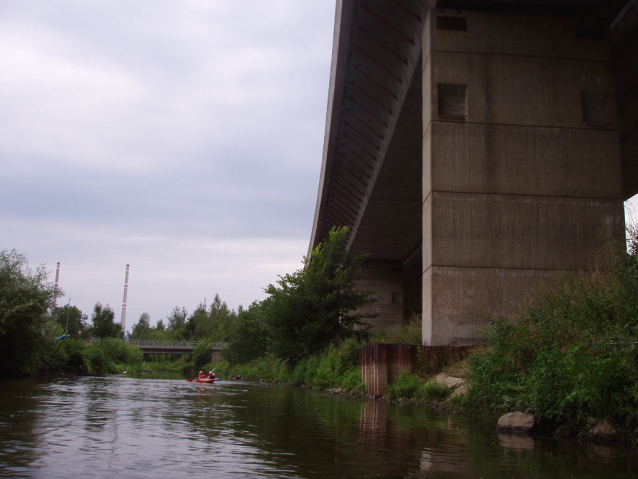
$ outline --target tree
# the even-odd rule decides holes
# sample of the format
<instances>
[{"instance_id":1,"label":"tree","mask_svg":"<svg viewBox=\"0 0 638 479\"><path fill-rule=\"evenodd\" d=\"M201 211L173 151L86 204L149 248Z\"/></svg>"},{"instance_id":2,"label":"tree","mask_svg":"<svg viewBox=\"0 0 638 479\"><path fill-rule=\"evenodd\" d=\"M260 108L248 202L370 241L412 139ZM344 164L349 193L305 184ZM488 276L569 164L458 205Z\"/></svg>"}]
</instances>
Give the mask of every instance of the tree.
<instances>
[{"instance_id":1,"label":"tree","mask_svg":"<svg viewBox=\"0 0 638 479\"><path fill-rule=\"evenodd\" d=\"M39 361L39 342L44 341L43 326L46 321L45 314L52 304L57 293L53 285L47 282L47 272L42 266L33 271L29 267L25 256L14 251L1 250L0 255L0 376L27 375L33 373Z\"/></svg>"},{"instance_id":2,"label":"tree","mask_svg":"<svg viewBox=\"0 0 638 479\"><path fill-rule=\"evenodd\" d=\"M233 323L228 335L229 346L222 352L225 359L232 363L241 364L249 362L265 354L267 350L268 341L261 303L255 302L246 310L240 307L237 318Z\"/></svg>"},{"instance_id":3,"label":"tree","mask_svg":"<svg viewBox=\"0 0 638 479\"><path fill-rule=\"evenodd\" d=\"M99 338L119 338L122 334L120 325L114 322L115 314L109 305L103 306L98 302L94 307L92 318L93 327L92 328L93 335Z\"/></svg>"},{"instance_id":4,"label":"tree","mask_svg":"<svg viewBox=\"0 0 638 479\"><path fill-rule=\"evenodd\" d=\"M52 308L51 317L55 323L61 326L65 332L73 335L73 337L77 338L77 331L84 331L88 325L88 318L84 313L75 306L63 305L65 306Z\"/></svg>"},{"instance_id":5,"label":"tree","mask_svg":"<svg viewBox=\"0 0 638 479\"><path fill-rule=\"evenodd\" d=\"M188 314L185 308L175 307L172 312L167 319L168 323L167 331L171 339L184 339L184 327L185 327Z\"/></svg>"},{"instance_id":6,"label":"tree","mask_svg":"<svg viewBox=\"0 0 638 479\"><path fill-rule=\"evenodd\" d=\"M162 336L165 334L166 330L163 320L160 319L157 323L153 331L154 335L156 336L160 335Z\"/></svg>"},{"instance_id":7,"label":"tree","mask_svg":"<svg viewBox=\"0 0 638 479\"><path fill-rule=\"evenodd\" d=\"M370 296L373 292L358 290L354 287L361 274L359 266L364 260L364 256L350 257L344 249L349 229L344 227L331 229L328 239L313 250L309 258L303 258L305 267L291 274L280 276L276 286L271 284L264 291L270 296L262 302L263 314L269 337L271 351L280 358L295 362L307 355L319 352L332 342L354 336L363 337L367 335L370 325L364 321L375 316L367 313L356 312L363 306L375 302Z\"/></svg>"},{"instance_id":8,"label":"tree","mask_svg":"<svg viewBox=\"0 0 638 479\"><path fill-rule=\"evenodd\" d=\"M144 311L140 316L140 317L137 323L133 326L132 330L131 339L150 339L150 334L152 330L150 323L150 315Z\"/></svg>"}]
</instances>

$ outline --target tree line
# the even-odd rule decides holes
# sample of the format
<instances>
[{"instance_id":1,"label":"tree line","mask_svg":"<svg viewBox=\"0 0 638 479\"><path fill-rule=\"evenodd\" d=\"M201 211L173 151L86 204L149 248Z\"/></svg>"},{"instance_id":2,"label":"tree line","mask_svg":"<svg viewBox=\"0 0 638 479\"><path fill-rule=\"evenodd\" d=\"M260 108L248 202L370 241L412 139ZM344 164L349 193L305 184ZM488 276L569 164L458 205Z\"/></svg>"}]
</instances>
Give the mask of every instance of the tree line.
<instances>
[{"instance_id":1,"label":"tree line","mask_svg":"<svg viewBox=\"0 0 638 479\"><path fill-rule=\"evenodd\" d=\"M359 266L364 257L351 257L344 251L349 229L341 228L331 230L327 240L315 248L309 257L303 259L303 267L293 273L280 276L277 282L264 288L268 298L253 302L247 309L230 310L217 294L208 308L201 304L190 314L184 307L176 307L167 318L152 325L150 315L144 312L133 326L130 337L134 339L229 341L225 356L231 362L244 363L268 354L293 364L347 338L365 338L370 327L366 321L371 315L359 311L361 307L374 301L370 296L372 292L357 290L354 285L360 276ZM47 272L42 266L32 271L25 256L15 251L1 250L0 255L0 376L29 374L36 372L39 352L46 350L45 343L53 341L66 333L77 339L122 337L121 325L115 322L115 313L109 305L95 304L90 318L74 305L54 306L54 298L62 294L47 279Z\"/></svg>"},{"instance_id":2,"label":"tree line","mask_svg":"<svg viewBox=\"0 0 638 479\"><path fill-rule=\"evenodd\" d=\"M233 321L237 318L237 314L234 310L230 310L225 302L216 294L213 302L208 309L201 303L190 315L185 307L175 307L166 320L160 319L155 325L151 325L151 318L149 314L144 312L133 326L130 335L130 339L153 340L194 340L227 341ZM90 318L76 306L70 304L59 307L53 307L50 311L50 321L55 325L54 332L60 334L69 333L72 337L82 339L95 338L122 338L123 334L120 324L115 321L115 312L108 304L104 306L98 302L94 307Z\"/></svg>"}]
</instances>

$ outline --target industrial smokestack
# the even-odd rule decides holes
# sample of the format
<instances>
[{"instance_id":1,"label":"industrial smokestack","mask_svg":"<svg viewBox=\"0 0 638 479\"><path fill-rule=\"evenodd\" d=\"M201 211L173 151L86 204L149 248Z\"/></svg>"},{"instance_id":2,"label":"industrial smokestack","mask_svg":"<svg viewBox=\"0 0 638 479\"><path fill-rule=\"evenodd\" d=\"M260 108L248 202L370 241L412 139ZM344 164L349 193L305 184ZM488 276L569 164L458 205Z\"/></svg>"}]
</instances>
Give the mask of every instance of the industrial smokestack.
<instances>
[{"instance_id":1,"label":"industrial smokestack","mask_svg":"<svg viewBox=\"0 0 638 479\"><path fill-rule=\"evenodd\" d=\"M60 262L57 262L56 274L55 281L55 287L54 292L55 290L56 295L54 298L54 308L57 307L57 295L59 279L60 269Z\"/></svg>"},{"instance_id":2,"label":"industrial smokestack","mask_svg":"<svg viewBox=\"0 0 638 479\"><path fill-rule=\"evenodd\" d=\"M125 328L126 322L127 295L128 290L129 272L129 263L126 266L126 271L124 288L123 299L123 303L121 317L121 325L122 333L125 334L126 332Z\"/></svg>"}]
</instances>

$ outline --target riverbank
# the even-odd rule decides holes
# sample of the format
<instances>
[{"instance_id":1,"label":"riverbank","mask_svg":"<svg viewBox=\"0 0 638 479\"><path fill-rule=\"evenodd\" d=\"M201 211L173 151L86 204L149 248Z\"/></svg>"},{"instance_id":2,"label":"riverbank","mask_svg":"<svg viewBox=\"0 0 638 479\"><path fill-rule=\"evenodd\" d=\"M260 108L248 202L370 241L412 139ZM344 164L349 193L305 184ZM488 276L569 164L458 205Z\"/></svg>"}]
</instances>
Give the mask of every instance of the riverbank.
<instances>
[{"instance_id":1,"label":"riverbank","mask_svg":"<svg viewBox=\"0 0 638 479\"><path fill-rule=\"evenodd\" d=\"M382 402L410 404L443 414L451 414L470 417L479 416L492 423L501 433L566 440L581 440L608 443L622 443L635 445L637 437L636 430L631 423L615 424L603 417L588 416L582 421L571 421L564 418L554 418L538 413L530 408L524 408L514 397L509 404L519 404L510 408L502 404L476 404L476 391L473 387L480 389L482 385L476 381L476 368L483 368L479 358L494 353L493 348L487 347L476 352L467 359L447 366L443 372L422 376L415 374L402 374L395 383L388 386L388 394L374 399ZM278 383L283 385L310 388L338 394L345 394L363 397L367 396L359 368L349 348L333 347L320 355L310 358L293 368L271 357L267 357L242 365L232 365L226 362L212 363L206 366L207 371L214 368L219 378Z\"/></svg>"},{"instance_id":2,"label":"riverbank","mask_svg":"<svg viewBox=\"0 0 638 479\"><path fill-rule=\"evenodd\" d=\"M267 355L244 364L234 364L224 361L207 364L204 369L209 370L215 369L216 374L224 377L271 382L300 387L304 386L321 390L340 390L346 393L361 395L365 395L365 386L362 380L356 352L363 344L355 339L349 339L337 344L332 344L319 354L309 356L292 365L271 355Z\"/></svg>"}]
</instances>

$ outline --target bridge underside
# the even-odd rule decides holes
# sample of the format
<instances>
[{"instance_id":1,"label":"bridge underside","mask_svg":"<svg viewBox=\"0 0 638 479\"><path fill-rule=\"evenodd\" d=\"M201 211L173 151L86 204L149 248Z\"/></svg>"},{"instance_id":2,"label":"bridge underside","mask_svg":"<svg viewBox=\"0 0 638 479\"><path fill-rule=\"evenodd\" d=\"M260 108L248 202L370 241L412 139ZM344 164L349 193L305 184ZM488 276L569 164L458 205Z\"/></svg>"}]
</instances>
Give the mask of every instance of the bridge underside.
<instances>
[{"instance_id":1,"label":"bridge underside","mask_svg":"<svg viewBox=\"0 0 638 479\"><path fill-rule=\"evenodd\" d=\"M395 324L414 311L423 315L423 339L426 344L456 344L473 341L490 316L506 315L516 310L527 294L540 284L551 280L559 270L577 271L588 268L591 255L610 237L621 239L624 233L623 201L638 192L638 36L636 4L625 0L495 1L342 0L338 5L324 157L311 248L324 239L332 226L351 226L348 248L352 254L369 254L360 288L377 290L379 325Z\"/></svg>"}]
</instances>

